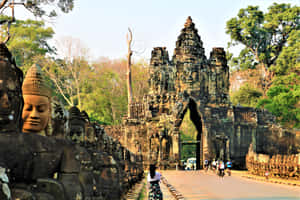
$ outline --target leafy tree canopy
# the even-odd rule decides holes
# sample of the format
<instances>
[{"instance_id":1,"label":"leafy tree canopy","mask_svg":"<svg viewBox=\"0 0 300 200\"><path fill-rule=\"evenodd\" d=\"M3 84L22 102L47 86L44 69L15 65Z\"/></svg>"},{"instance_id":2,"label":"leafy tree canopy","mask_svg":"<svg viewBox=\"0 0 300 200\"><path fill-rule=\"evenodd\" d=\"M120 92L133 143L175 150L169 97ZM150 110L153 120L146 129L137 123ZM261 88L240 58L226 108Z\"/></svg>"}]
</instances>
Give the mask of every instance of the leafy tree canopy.
<instances>
[{"instance_id":1,"label":"leafy tree canopy","mask_svg":"<svg viewBox=\"0 0 300 200\"><path fill-rule=\"evenodd\" d=\"M275 73L275 75L280 76L287 75L291 73L294 73L300 75L300 30L295 30L290 33L290 37L287 40L287 45L283 47L282 51L277 60L276 65L272 66L272 68L271 68Z\"/></svg>"},{"instance_id":2,"label":"leafy tree canopy","mask_svg":"<svg viewBox=\"0 0 300 200\"><path fill-rule=\"evenodd\" d=\"M42 21L31 20L29 19L24 21L22 20L18 20L11 26L10 31L12 38L8 41L7 45L10 50L14 56L16 60L17 65L27 68L32 65L32 61L34 56L40 55L53 54L56 52L55 48L49 45L48 40L52 38L54 34L53 29L49 27L45 27L45 23ZM6 33L3 33L3 29L5 30L7 26L2 26L2 36L1 34L2 39L6 37ZM0 16L0 20L10 18L7 16Z\"/></svg>"},{"instance_id":3,"label":"leafy tree canopy","mask_svg":"<svg viewBox=\"0 0 300 200\"><path fill-rule=\"evenodd\" d=\"M241 9L236 17L229 20L226 25L226 33L230 35L232 41L228 44L233 45L241 44L245 47L241 52L238 58L239 62L244 64L242 67L248 66L248 68L253 68L257 63L261 64L266 73L269 69L275 63L282 50L286 45L289 38L294 30L299 30L300 24L299 19L300 7L296 6L292 6L289 4L279 4L275 3L269 7L268 12L264 13L259 10L258 6L249 6L245 9Z\"/></svg>"},{"instance_id":4,"label":"leafy tree canopy","mask_svg":"<svg viewBox=\"0 0 300 200\"><path fill-rule=\"evenodd\" d=\"M262 82L262 89L250 88L248 85L243 87L231 97L234 104L238 102L243 105L254 106L258 102L258 107L266 108L276 116L278 121L287 126L294 127L300 127L299 92L300 78L300 39L300 7L284 3L280 4L275 3L268 8L266 14L259 10L258 6L250 6L240 10L237 16L227 21L226 29L226 33L230 35L231 39L229 46L240 44L245 47L235 59L230 53L228 56L230 65L238 69L244 70L249 69L253 69L259 66L263 71L261 78ZM260 89L264 92L263 99L259 93Z\"/></svg>"},{"instance_id":5,"label":"leafy tree canopy","mask_svg":"<svg viewBox=\"0 0 300 200\"><path fill-rule=\"evenodd\" d=\"M231 96L231 100L234 105L240 105L244 106L255 107L257 104L259 99L262 95L262 92L252 87L247 84L246 84L242 86L241 86L239 90L232 95Z\"/></svg>"}]
</instances>

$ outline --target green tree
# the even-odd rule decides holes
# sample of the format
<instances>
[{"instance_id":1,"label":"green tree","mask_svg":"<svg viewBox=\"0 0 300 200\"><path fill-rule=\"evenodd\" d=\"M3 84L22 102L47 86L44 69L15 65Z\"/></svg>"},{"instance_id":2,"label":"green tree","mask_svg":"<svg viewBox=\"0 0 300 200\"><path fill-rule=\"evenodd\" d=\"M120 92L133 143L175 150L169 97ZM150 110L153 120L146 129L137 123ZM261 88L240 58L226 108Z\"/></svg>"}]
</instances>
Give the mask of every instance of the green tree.
<instances>
[{"instance_id":1,"label":"green tree","mask_svg":"<svg viewBox=\"0 0 300 200\"><path fill-rule=\"evenodd\" d=\"M252 107L256 107L257 104L259 100L262 95L262 92L250 86L248 85L250 84L246 84L242 86L241 86L239 90L231 95L231 100L234 105L239 105Z\"/></svg>"},{"instance_id":2,"label":"green tree","mask_svg":"<svg viewBox=\"0 0 300 200\"><path fill-rule=\"evenodd\" d=\"M258 101L258 107L264 107L277 116L277 120L283 124L289 126L300 127L299 101L300 67L299 63L300 59L300 39L300 19L300 6L292 6L289 4L274 4L269 7L268 12L264 13L259 10L257 6L248 6L248 8L240 10L237 17L231 19L227 22L226 31L231 37L230 45L242 44L244 47L238 58L228 57L232 60L229 63L233 66L239 66L240 69L247 69L259 66L263 69L262 78L262 89L264 93L264 98ZM243 105L247 105L254 106L259 97L256 92L248 88L240 88L242 89L232 96L233 103L239 102Z\"/></svg>"},{"instance_id":3,"label":"green tree","mask_svg":"<svg viewBox=\"0 0 300 200\"><path fill-rule=\"evenodd\" d=\"M300 30L295 30L290 33L290 36L287 41L287 45L283 47L281 54L279 55L277 60L276 65L272 66L271 70L275 72L275 76L283 76L291 74L296 74L300 75Z\"/></svg>"},{"instance_id":4,"label":"green tree","mask_svg":"<svg viewBox=\"0 0 300 200\"><path fill-rule=\"evenodd\" d=\"M245 48L243 49L242 49L238 57L233 57L233 54L228 52L226 53L230 56L227 56L228 61L229 65L231 68L231 70L240 70L255 69L258 63L257 64L257 60L256 62L252 53L249 49Z\"/></svg>"},{"instance_id":5,"label":"green tree","mask_svg":"<svg viewBox=\"0 0 300 200\"><path fill-rule=\"evenodd\" d=\"M182 147L181 156L181 160L187 160L187 159L192 157L196 157L196 145L194 144L190 144L188 145L183 145ZM180 137L181 141L189 141L194 140L193 136L187 134L182 131L184 130L180 130Z\"/></svg>"},{"instance_id":6,"label":"green tree","mask_svg":"<svg viewBox=\"0 0 300 200\"><path fill-rule=\"evenodd\" d=\"M300 98L300 76L293 74L288 76L279 78L277 79L275 84L269 89L267 93L267 97L259 101L258 107L262 107L265 108L275 115L280 122L284 125L293 127L300 128L300 104L299 106ZM284 84L292 82L294 84Z\"/></svg>"},{"instance_id":7,"label":"green tree","mask_svg":"<svg viewBox=\"0 0 300 200\"><path fill-rule=\"evenodd\" d=\"M97 121L101 123L110 124L117 124L121 123L122 117L126 114L127 104L126 86L125 82L122 82L118 74L113 71L109 68L105 67L96 67L92 70L93 78L92 76L86 84L85 89L82 94L82 99L84 103L82 108L87 111L93 120Z\"/></svg>"},{"instance_id":8,"label":"green tree","mask_svg":"<svg viewBox=\"0 0 300 200\"><path fill-rule=\"evenodd\" d=\"M275 75L273 79L273 83L271 87L267 93L267 97L259 102L259 106L263 107L267 109L273 113L281 123L285 125L300 128L300 104L299 106L300 99L300 39L300 30L292 32L289 37L287 42L287 46L283 47L282 52L279 56L277 62L272 69Z\"/></svg>"},{"instance_id":9,"label":"green tree","mask_svg":"<svg viewBox=\"0 0 300 200\"><path fill-rule=\"evenodd\" d=\"M269 7L268 12L264 14L263 12L258 9L258 6L249 6L245 9L240 9L238 16L229 20L226 25L226 33L230 35L231 39L230 45L242 44L244 48L238 58L239 62L252 68L256 65L256 61L263 68L266 81L272 77L270 67L275 64L275 63L286 44L293 30L299 30L299 21L300 7L296 6L292 7L290 4L279 4L275 3ZM245 54L247 59L243 60L241 59Z\"/></svg>"},{"instance_id":10,"label":"green tree","mask_svg":"<svg viewBox=\"0 0 300 200\"><path fill-rule=\"evenodd\" d=\"M122 59L111 60L107 58L102 58L93 64L93 70L92 74L96 77L89 80L89 90L93 92L86 92L85 96L83 101L85 102L83 106L85 110L87 110L95 120L103 122L107 124L120 124L123 116L127 114L127 105L128 101L127 94L126 66L127 62L126 60ZM132 82L133 94L137 101L141 101L143 97L148 90L147 80L148 76L147 73L147 69L144 62L140 61L132 64ZM94 103L90 100L93 99ZM87 100L89 102L86 104ZM102 105L104 106L97 106Z\"/></svg>"},{"instance_id":11,"label":"green tree","mask_svg":"<svg viewBox=\"0 0 300 200\"><path fill-rule=\"evenodd\" d=\"M149 77L148 68L149 70L148 65L143 59L132 65L132 79L133 95L137 102L138 101L142 101L144 95L148 93L149 89L148 81L147 81Z\"/></svg>"},{"instance_id":12,"label":"green tree","mask_svg":"<svg viewBox=\"0 0 300 200\"><path fill-rule=\"evenodd\" d=\"M82 90L86 83L90 79L92 67L89 63L87 59L89 57L88 53L88 49L82 44L80 40L69 37L65 37L60 42L60 51L64 57L63 59L54 59L49 57L44 59L39 57L35 62L41 65L47 73L50 78L54 84L57 92L69 106L77 105L80 110L83 104L82 99Z\"/></svg>"},{"instance_id":13,"label":"green tree","mask_svg":"<svg viewBox=\"0 0 300 200\"><path fill-rule=\"evenodd\" d=\"M11 26L10 31L12 38L8 41L7 45L10 50L14 56L16 60L16 64L22 67L24 71L27 71L27 68L32 65L33 57L42 55L43 57L47 54L52 55L50 54L55 54L55 47L50 46L48 42L54 35L54 30L50 27L45 27L45 23L42 21L31 20L29 19L24 21L22 20L18 20ZM3 30L6 30L6 25L1 27L2 29L2 35L1 34L2 41L6 37L6 33ZM5 20L9 18L8 16L0 16L0 20Z\"/></svg>"}]
</instances>

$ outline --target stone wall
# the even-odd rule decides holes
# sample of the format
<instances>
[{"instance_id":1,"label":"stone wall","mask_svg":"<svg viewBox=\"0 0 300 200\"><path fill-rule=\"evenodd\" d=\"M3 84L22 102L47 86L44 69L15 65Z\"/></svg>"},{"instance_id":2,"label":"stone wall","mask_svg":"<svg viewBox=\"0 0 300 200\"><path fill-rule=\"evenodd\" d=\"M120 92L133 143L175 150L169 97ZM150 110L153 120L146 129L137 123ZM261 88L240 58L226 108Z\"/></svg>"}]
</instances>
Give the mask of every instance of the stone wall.
<instances>
[{"instance_id":1,"label":"stone wall","mask_svg":"<svg viewBox=\"0 0 300 200\"><path fill-rule=\"evenodd\" d=\"M248 171L252 174L262 176L266 176L266 172L267 173L269 177L276 177L300 180L300 154L292 154L288 155L276 154L272 156L265 154L258 154L254 152L252 146L250 146L249 151L246 157L246 164Z\"/></svg>"}]
</instances>

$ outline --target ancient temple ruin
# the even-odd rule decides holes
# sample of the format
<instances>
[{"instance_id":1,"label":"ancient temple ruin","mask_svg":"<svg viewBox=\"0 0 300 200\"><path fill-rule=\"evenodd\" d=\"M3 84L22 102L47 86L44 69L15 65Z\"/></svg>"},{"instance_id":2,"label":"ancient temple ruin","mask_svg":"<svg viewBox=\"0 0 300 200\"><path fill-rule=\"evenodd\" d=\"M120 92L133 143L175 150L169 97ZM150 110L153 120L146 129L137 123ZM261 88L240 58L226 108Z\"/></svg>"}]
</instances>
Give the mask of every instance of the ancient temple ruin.
<instances>
[{"instance_id":1,"label":"ancient temple ruin","mask_svg":"<svg viewBox=\"0 0 300 200\"><path fill-rule=\"evenodd\" d=\"M149 71L150 75L149 81L150 91L144 98L142 102L136 102L131 105L131 118L125 117L121 127L107 129L108 134L119 139L122 144L133 152L140 152L148 163L155 162L166 168L173 167L179 163L181 150L183 143L180 139L179 128L188 109L190 110L190 117L197 130L196 150L197 164L197 169L202 169L203 159L212 159L232 160L235 166L245 168L245 158L251 143L255 152L262 153L269 153L267 138L274 134L284 135L289 134L294 135L276 125L274 116L264 110L247 107L232 106L229 97L229 71L224 48L213 48L208 59L206 58L201 38L191 18L189 16L178 37L172 59L169 58L169 54L165 47L155 47L152 52Z\"/></svg>"}]
</instances>

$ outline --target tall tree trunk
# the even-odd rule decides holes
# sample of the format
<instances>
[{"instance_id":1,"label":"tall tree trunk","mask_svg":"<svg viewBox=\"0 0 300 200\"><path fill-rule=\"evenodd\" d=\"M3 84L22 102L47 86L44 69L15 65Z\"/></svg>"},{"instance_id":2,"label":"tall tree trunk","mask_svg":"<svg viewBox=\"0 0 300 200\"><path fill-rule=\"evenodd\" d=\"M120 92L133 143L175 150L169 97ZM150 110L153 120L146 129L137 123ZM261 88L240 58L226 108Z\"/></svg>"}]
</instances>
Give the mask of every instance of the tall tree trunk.
<instances>
[{"instance_id":1,"label":"tall tree trunk","mask_svg":"<svg viewBox=\"0 0 300 200\"><path fill-rule=\"evenodd\" d=\"M131 62L132 52L131 48L132 38L132 32L130 28L128 28L129 32L129 36L128 33L126 37L127 41L128 52L127 57L127 84L128 102L128 117L131 118L131 106L133 99L132 89L131 72Z\"/></svg>"}]
</instances>

